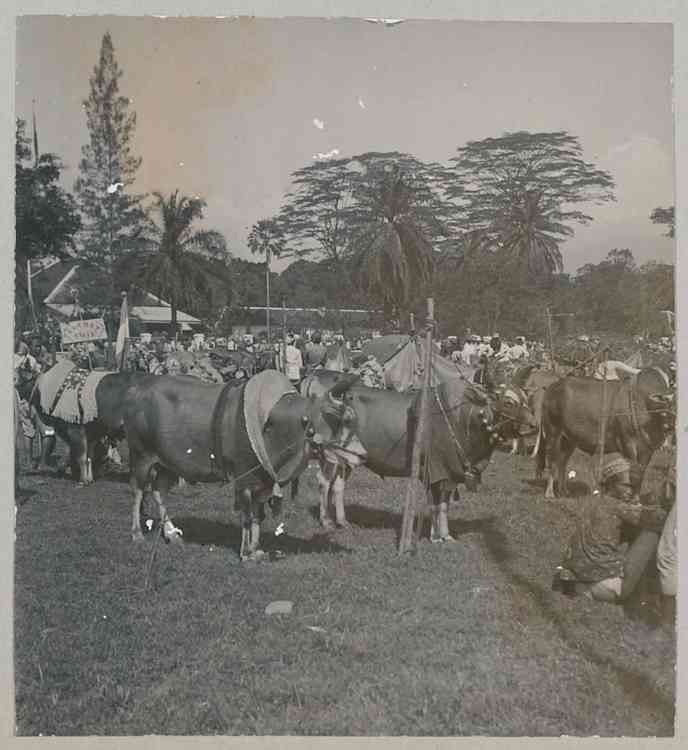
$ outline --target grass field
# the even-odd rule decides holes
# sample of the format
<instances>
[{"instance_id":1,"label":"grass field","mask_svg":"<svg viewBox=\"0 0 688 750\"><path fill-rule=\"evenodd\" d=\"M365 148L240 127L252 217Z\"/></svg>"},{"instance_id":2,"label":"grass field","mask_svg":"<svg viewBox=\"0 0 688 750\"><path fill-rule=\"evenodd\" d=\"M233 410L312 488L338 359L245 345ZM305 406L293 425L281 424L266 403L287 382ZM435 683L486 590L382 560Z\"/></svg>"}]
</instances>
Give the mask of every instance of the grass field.
<instances>
[{"instance_id":1,"label":"grass field","mask_svg":"<svg viewBox=\"0 0 688 750\"><path fill-rule=\"evenodd\" d=\"M544 502L529 459L496 453L478 493L464 493L450 514L457 544L420 544L416 555L399 559L396 546L405 481L383 481L364 470L357 470L347 492L351 529L324 536L317 529L315 471L307 470L298 502L285 505L287 534L276 539L267 521L264 547L286 552L271 562L239 564L239 529L219 486L188 486L173 493L167 508L184 533L183 545L163 545L153 532L139 546L130 542L130 504L126 475L109 477L88 488L78 488L66 478L23 476L17 502L15 590L15 678L18 735L156 734L313 735L667 736L673 734L675 640L672 632L656 623L652 577L627 608L595 603L584 597L570 599L551 590L552 574L580 512L581 499ZM276 599L294 602L292 614L267 616L264 607Z\"/></svg>"}]
</instances>

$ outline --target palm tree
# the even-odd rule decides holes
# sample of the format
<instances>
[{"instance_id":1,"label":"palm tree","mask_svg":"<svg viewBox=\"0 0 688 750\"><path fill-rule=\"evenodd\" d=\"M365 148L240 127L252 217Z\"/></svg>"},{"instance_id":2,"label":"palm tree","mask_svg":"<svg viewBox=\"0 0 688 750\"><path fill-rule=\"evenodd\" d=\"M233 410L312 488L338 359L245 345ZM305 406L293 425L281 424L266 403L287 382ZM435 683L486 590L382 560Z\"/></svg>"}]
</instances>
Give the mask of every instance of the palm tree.
<instances>
[{"instance_id":1,"label":"palm tree","mask_svg":"<svg viewBox=\"0 0 688 750\"><path fill-rule=\"evenodd\" d=\"M265 254L266 262L266 317L267 339L269 345L271 340L270 327L270 265L272 257L278 258L283 254L285 247L285 239L279 223L274 219L264 219L257 222L252 228L248 238L248 244L253 254Z\"/></svg>"},{"instance_id":2,"label":"palm tree","mask_svg":"<svg viewBox=\"0 0 688 750\"><path fill-rule=\"evenodd\" d=\"M133 268L133 276L140 285L167 300L170 304L171 314L170 332L172 337L177 336L177 316L179 307L184 306L192 310L197 306L204 292L205 278L197 260L198 254L207 258L224 259L229 255L224 236L219 231L207 230L195 231L192 224L203 218L203 210L206 206L205 201L197 197L189 198L176 191L167 198L160 193L153 193L155 200L152 208L159 218L159 224L151 218L144 234L142 249L130 256L129 261Z\"/></svg>"},{"instance_id":3,"label":"palm tree","mask_svg":"<svg viewBox=\"0 0 688 750\"><path fill-rule=\"evenodd\" d=\"M548 207L545 203L544 192L536 190L529 190L518 195L510 206L494 221L499 238L499 244L509 257L514 260L522 273L535 280L548 276L563 269L563 261L559 244L561 235L570 235L574 232L560 221L560 212L554 207Z\"/></svg>"},{"instance_id":4,"label":"palm tree","mask_svg":"<svg viewBox=\"0 0 688 750\"><path fill-rule=\"evenodd\" d=\"M431 283L435 265L435 254L422 218L422 206L418 203L415 192L399 169L384 172L371 191L369 182L364 186L369 207L362 219L352 244L352 264L355 276L370 296L381 301L387 313L411 310Z\"/></svg>"}]
</instances>

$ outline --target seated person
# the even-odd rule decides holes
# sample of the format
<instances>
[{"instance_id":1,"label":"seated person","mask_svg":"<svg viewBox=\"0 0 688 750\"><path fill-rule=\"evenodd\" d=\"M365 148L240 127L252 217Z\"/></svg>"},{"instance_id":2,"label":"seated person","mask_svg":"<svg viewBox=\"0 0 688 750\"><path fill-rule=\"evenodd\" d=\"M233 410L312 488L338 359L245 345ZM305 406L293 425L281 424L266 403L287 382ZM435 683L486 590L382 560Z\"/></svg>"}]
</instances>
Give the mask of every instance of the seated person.
<instances>
[{"instance_id":1,"label":"seated person","mask_svg":"<svg viewBox=\"0 0 688 750\"><path fill-rule=\"evenodd\" d=\"M557 569L554 586L570 594L583 593L599 601L618 603L629 597L656 551L658 542L667 517L667 512L658 497L652 505L630 502L630 488L624 479L629 478L629 470L635 469L617 458L608 463L602 474L602 492L589 497L583 518L568 544L561 566ZM638 530L631 542L627 541L629 526Z\"/></svg>"}]
</instances>

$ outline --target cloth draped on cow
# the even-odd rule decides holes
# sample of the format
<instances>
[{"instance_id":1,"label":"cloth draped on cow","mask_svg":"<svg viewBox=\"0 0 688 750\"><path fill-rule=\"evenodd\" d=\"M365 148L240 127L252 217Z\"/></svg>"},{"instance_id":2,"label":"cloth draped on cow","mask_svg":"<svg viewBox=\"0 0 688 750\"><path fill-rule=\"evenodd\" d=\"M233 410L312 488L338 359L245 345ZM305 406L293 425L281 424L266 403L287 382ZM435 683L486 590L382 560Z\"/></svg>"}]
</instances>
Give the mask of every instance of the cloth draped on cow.
<instances>
[{"instance_id":1,"label":"cloth draped on cow","mask_svg":"<svg viewBox=\"0 0 688 750\"><path fill-rule=\"evenodd\" d=\"M263 433L266 422L273 408L281 398L288 394L297 392L288 380L280 373L273 370L266 370L252 377L246 384L244 391L244 416L247 432L251 446L256 456L265 470L274 481L273 495L281 498L280 481L284 482L290 478L290 467L284 467L288 470L280 477L275 469L264 439Z\"/></svg>"},{"instance_id":2,"label":"cloth draped on cow","mask_svg":"<svg viewBox=\"0 0 688 750\"><path fill-rule=\"evenodd\" d=\"M456 376L432 389L429 412L430 416L430 427L433 438L430 442L428 454L425 459L428 479L431 484L436 482L450 479L456 481L463 480L467 471L472 469L469 457L472 447L469 442L478 438L476 434L471 435L471 429L466 420L471 420L470 412L467 418L461 414L461 406L468 404L475 409L488 409L488 400L479 388ZM411 408L409 436L415 434L420 393ZM409 462L412 440L409 440Z\"/></svg>"},{"instance_id":3,"label":"cloth draped on cow","mask_svg":"<svg viewBox=\"0 0 688 750\"><path fill-rule=\"evenodd\" d=\"M102 378L111 373L104 371L89 371L77 367L75 363L68 360L62 360L40 376L38 382L41 409L43 413L70 423L80 423L85 424L95 420L98 416L96 397L96 389Z\"/></svg>"}]
</instances>

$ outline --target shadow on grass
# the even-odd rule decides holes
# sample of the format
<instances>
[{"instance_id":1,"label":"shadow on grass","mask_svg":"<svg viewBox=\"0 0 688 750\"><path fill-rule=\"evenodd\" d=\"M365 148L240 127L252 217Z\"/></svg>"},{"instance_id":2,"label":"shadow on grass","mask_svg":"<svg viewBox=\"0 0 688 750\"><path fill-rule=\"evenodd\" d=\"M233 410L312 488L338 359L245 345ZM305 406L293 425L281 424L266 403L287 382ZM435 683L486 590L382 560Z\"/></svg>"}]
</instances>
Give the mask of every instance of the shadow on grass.
<instances>
[{"instance_id":1,"label":"shadow on grass","mask_svg":"<svg viewBox=\"0 0 688 750\"><path fill-rule=\"evenodd\" d=\"M566 497L573 498L589 495L592 489L585 482L569 479L567 482L567 493ZM522 479L522 484L535 489L544 496L547 481L543 479L540 480L533 478L531 479ZM566 499L560 497L558 494L556 499Z\"/></svg>"},{"instance_id":2,"label":"shadow on grass","mask_svg":"<svg viewBox=\"0 0 688 750\"><path fill-rule=\"evenodd\" d=\"M235 524L209 520L191 516L175 516L175 522L183 531L183 539L186 544L209 545L233 549L238 552L241 545L241 528ZM271 534L262 533L261 538L261 546L265 551L278 550L288 554L339 553L344 552L351 553L350 549L332 542L326 534L314 535L310 540L291 536L287 533L277 537Z\"/></svg>"},{"instance_id":3,"label":"shadow on grass","mask_svg":"<svg viewBox=\"0 0 688 750\"><path fill-rule=\"evenodd\" d=\"M449 533L457 539L466 534L477 533L484 537L490 548L491 553L501 562L509 556L507 540L503 532L497 527L498 518L494 515L470 520L449 520ZM402 521L402 514L398 512L368 507L358 504L347 504L346 509L347 519L351 524L361 528L370 529L385 529L394 530L396 534L396 541L398 545ZM424 507L421 520L422 525L420 534L420 538L429 538L431 529L430 511ZM314 518L319 518L319 506L313 506L310 511Z\"/></svg>"},{"instance_id":4,"label":"shadow on grass","mask_svg":"<svg viewBox=\"0 0 688 750\"><path fill-rule=\"evenodd\" d=\"M674 703L657 690L648 677L632 667L628 662L614 656L600 653L593 641L581 638L575 623L571 622L566 612L557 607L556 598L561 595L541 586L526 576L509 569L504 563L509 557L505 535L495 529L496 533L483 535L487 549L512 583L522 591L529 593L541 615L556 627L563 641L582 653L590 662L612 670L616 675L630 701L637 705L641 705L664 718L667 736L671 736L674 716ZM626 611L634 609L634 603L628 602ZM636 609L634 613L636 617L640 616ZM614 606L600 603L599 606ZM646 617L652 614L644 613Z\"/></svg>"}]
</instances>

